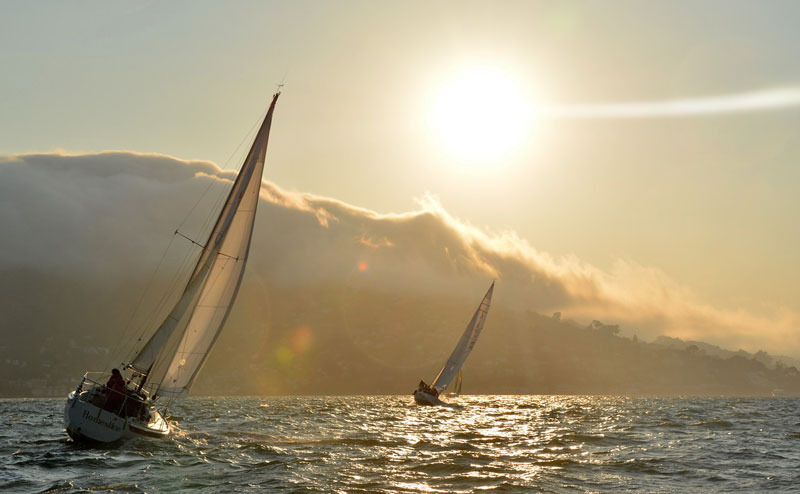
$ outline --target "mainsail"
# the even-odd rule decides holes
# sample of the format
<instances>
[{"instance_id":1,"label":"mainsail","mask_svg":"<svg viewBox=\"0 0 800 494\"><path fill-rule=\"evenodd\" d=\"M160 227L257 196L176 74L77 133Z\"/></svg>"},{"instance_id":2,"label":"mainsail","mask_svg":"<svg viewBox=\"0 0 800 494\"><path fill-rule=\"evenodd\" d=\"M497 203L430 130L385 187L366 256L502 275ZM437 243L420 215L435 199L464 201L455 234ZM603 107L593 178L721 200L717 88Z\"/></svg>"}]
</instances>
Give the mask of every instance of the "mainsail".
<instances>
[{"instance_id":1,"label":"mainsail","mask_svg":"<svg viewBox=\"0 0 800 494\"><path fill-rule=\"evenodd\" d=\"M240 285L249 251L273 113L280 91L274 95L267 113L209 237L183 293L168 316L129 365L138 372L151 375L146 378L157 387L156 396L182 397L186 395L208 355L220 332L231 309Z\"/></svg>"},{"instance_id":2,"label":"mainsail","mask_svg":"<svg viewBox=\"0 0 800 494\"><path fill-rule=\"evenodd\" d=\"M459 372L466 359L472 350L483 328L487 315L491 301L494 286L493 282L474 314L471 320L467 326L461 338L447 361L434 380L432 386L441 392L446 389Z\"/></svg>"}]
</instances>

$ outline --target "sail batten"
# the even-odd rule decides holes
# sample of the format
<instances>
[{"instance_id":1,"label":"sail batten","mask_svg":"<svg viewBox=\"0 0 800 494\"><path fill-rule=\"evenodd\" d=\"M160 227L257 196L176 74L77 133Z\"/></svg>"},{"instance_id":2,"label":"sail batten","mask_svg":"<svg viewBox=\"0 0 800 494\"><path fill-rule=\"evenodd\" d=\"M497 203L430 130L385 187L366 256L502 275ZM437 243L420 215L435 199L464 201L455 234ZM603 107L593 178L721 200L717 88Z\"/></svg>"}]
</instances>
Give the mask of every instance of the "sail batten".
<instances>
[{"instance_id":1,"label":"sail batten","mask_svg":"<svg viewBox=\"0 0 800 494\"><path fill-rule=\"evenodd\" d=\"M137 369L150 368L154 365L160 370L154 372L158 377L156 396L182 396L186 395L215 342L237 295L248 256L259 195L273 111L280 92L276 93L239 173L229 193L180 299L158 329L133 360L131 366Z\"/></svg>"},{"instance_id":2,"label":"sail batten","mask_svg":"<svg viewBox=\"0 0 800 494\"><path fill-rule=\"evenodd\" d=\"M459 372L466 359L472 350L483 328L489 309L494 286L494 281L479 305L456 346L448 359L433 381L431 385L441 392L447 388Z\"/></svg>"}]
</instances>

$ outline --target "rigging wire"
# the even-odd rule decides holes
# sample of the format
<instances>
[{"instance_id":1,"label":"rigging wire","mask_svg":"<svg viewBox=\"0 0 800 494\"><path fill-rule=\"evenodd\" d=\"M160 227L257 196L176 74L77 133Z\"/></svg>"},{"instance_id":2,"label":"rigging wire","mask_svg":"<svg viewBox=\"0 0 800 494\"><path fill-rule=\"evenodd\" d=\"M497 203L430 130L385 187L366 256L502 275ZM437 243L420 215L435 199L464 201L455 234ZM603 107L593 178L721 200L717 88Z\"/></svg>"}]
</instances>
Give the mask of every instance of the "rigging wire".
<instances>
[{"instance_id":1,"label":"rigging wire","mask_svg":"<svg viewBox=\"0 0 800 494\"><path fill-rule=\"evenodd\" d=\"M263 118L266 112L262 112L261 117L259 117L251 127L227 159L223 167L219 170L226 171L233 157L239 153L242 146L246 141L255 139L251 135L256 127ZM211 180L205 190L198 199L183 219L176 230L180 230L200 203L206 196L211 188L214 184L214 180Z\"/></svg>"},{"instance_id":2,"label":"rigging wire","mask_svg":"<svg viewBox=\"0 0 800 494\"><path fill-rule=\"evenodd\" d=\"M210 231L218 216L220 211L224 206L220 206L224 201L228 194L219 193L213 207L209 208L209 212L206 216L204 224L200 230L203 234L202 237L207 237L211 233L204 233ZM174 355L172 351L163 352L163 348L153 365L152 375L157 376L167 372ZM255 140L255 134L254 130L260 121L264 121L268 107L256 122L250 129L247 135L252 134L250 148ZM150 384L151 396L157 396L160 385L160 381L164 376L159 379L154 379ZM172 343L168 343L169 347L177 349L183 338L179 335ZM166 407L168 408L173 401L174 397L168 395ZM215 182L212 181L203 193L206 196ZM248 141L248 135L240 142L238 148L241 148L241 144ZM176 229L175 235L178 235L189 238ZM181 226L185 224L188 219L189 215L182 221ZM187 269L193 269L196 259L194 261ZM197 242L189 239L192 243L205 248ZM238 262L238 257L234 258L230 256L224 255ZM192 209L193 211L200 202L199 200ZM244 158L239 160L244 166ZM165 355L170 355L170 358L166 358Z\"/></svg>"},{"instance_id":3,"label":"rigging wire","mask_svg":"<svg viewBox=\"0 0 800 494\"><path fill-rule=\"evenodd\" d=\"M113 354L114 358L111 365L116 365L117 358L122 357L123 350L125 347L121 343L127 343L126 336L131 328L133 320L141 305L145 297L149 292L157 274L163 264L169 250L175 238L174 234L170 239L170 240L149 280L140 295L137 302L131 310L126 323L123 329L123 336ZM104 370L105 373L108 369L107 367Z\"/></svg>"},{"instance_id":4,"label":"rigging wire","mask_svg":"<svg viewBox=\"0 0 800 494\"><path fill-rule=\"evenodd\" d=\"M141 311L144 300L151 289L159 273L179 231L186 223L198 206L208 194L216 180L210 179L208 185L195 203L181 221L178 228L174 232L157 265L126 321L119 343L112 354L115 358L106 366L105 371L108 371L108 365L114 365L119 358L123 356L125 348L129 348L129 354L125 358L130 361L140 349L138 344L133 347L122 343L130 343L130 332L137 314ZM179 263L179 267L168 284L167 294L174 293L187 272L195 257L194 249L190 249ZM173 297L165 296L145 318L135 342L140 343L148 331L152 331L154 321ZM224 171L228 169L232 160L237 154L241 155L242 145L249 140L254 140L253 132L256 127L264 117L266 110L254 123L219 170ZM224 194L219 194L208 214L201 229L201 233L210 228L211 218L217 216L213 213L219 209L219 205L223 200Z\"/></svg>"}]
</instances>

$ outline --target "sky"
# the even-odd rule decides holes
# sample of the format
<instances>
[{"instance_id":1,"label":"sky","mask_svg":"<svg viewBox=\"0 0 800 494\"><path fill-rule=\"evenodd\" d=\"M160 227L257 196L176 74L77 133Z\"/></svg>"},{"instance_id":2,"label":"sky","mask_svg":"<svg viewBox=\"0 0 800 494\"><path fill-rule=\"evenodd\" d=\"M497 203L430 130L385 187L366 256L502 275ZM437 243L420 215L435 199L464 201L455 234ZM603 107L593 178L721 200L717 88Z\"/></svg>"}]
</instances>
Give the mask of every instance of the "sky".
<instances>
[{"instance_id":1,"label":"sky","mask_svg":"<svg viewBox=\"0 0 800 494\"><path fill-rule=\"evenodd\" d=\"M779 325L797 338L800 309L797 210L800 108L799 7L795 2L675 2L304 2L8 2L0 3L0 68L0 155L40 154L87 155L113 150L212 162L224 169L236 169L248 134L263 114L278 83L284 83L271 138L266 178L283 190L331 200L380 215L401 215L430 208L490 240L514 238L559 266L584 266L630 293L658 279L658 287L731 319L746 320L752 348L761 326ZM623 319L622 309L607 312ZM726 342L717 329L715 342Z\"/></svg>"}]
</instances>

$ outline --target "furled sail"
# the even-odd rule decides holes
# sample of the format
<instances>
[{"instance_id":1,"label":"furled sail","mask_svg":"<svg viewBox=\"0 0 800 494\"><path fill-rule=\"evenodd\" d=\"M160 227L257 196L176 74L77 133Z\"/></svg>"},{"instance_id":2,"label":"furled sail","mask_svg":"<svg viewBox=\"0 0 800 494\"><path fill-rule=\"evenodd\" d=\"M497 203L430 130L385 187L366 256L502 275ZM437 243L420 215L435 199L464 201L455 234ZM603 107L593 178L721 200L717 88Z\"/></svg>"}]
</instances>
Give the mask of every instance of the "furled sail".
<instances>
[{"instance_id":1,"label":"furled sail","mask_svg":"<svg viewBox=\"0 0 800 494\"><path fill-rule=\"evenodd\" d=\"M180 397L186 395L217 338L231 309L240 285L249 251L273 112L280 92L275 95L251 148L235 181L213 229L182 295L169 315L133 360L130 366L141 372L152 372L160 377L149 381L158 385L156 396Z\"/></svg>"},{"instance_id":2,"label":"furled sail","mask_svg":"<svg viewBox=\"0 0 800 494\"><path fill-rule=\"evenodd\" d=\"M432 384L437 390L441 391L445 390L459 372L466 359L472 350L483 328L490 305L494 286L493 282L480 304L466 328L461 338L450 356L444 366L437 375Z\"/></svg>"}]
</instances>

